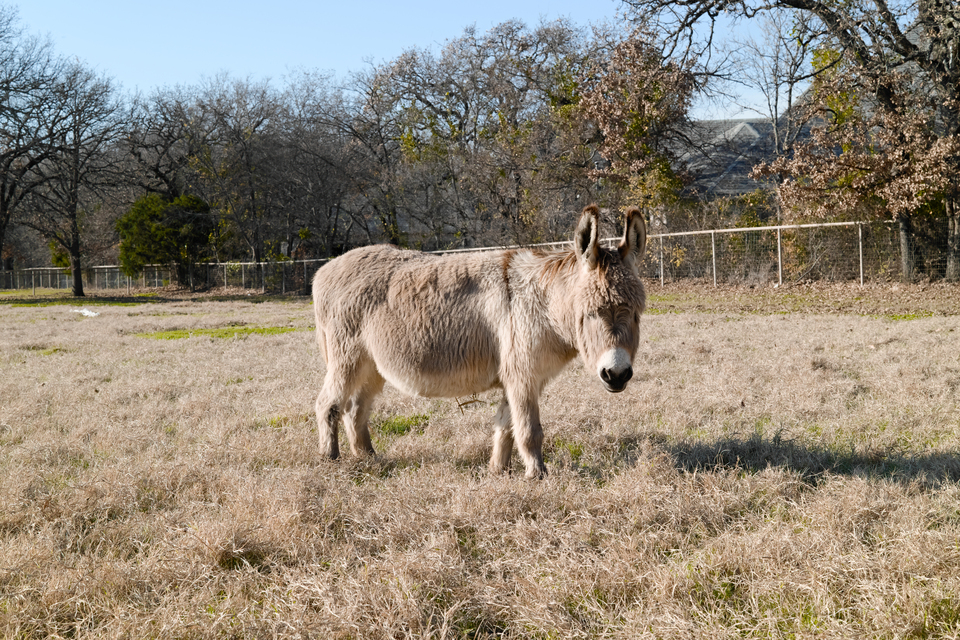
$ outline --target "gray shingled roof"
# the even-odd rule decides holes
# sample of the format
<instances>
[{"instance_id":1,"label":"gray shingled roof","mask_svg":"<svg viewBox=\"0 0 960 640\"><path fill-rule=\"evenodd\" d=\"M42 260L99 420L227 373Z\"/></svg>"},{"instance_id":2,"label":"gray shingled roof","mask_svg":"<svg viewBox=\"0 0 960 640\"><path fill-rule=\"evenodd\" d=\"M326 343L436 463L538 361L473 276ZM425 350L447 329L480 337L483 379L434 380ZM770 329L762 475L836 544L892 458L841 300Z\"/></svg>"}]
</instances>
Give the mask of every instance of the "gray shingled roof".
<instances>
[{"instance_id":1,"label":"gray shingled roof","mask_svg":"<svg viewBox=\"0 0 960 640\"><path fill-rule=\"evenodd\" d=\"M756 119L694 121L688 135L690 142L685 150L678 154L678 158L695 179L687 190L689 194L707 198L738 195L751 192L761 188L772 188L772 183L755 181L749 177L752 168L762 160L772 160L775 156L775 149L772 122L768 119Z\"/></svg>"}]
</instances>

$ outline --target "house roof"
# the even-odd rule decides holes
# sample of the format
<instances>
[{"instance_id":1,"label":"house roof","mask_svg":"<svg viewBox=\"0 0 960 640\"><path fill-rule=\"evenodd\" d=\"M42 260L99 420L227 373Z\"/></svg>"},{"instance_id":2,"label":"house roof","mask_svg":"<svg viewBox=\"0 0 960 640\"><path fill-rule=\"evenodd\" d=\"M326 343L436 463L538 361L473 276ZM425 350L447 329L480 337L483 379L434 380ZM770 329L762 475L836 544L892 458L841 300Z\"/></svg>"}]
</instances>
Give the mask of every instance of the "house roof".
<instances>
[{"instance_id":1,"label":"house roof","mask_svg":"<svg viewBox=\"0 0 960 640\"><path fill-rule=\"evenodd\" d=\"M708 198L738 195L773 186L771 182L753 180L749 175L753 168L759 161L775 159L776 151L773 122L766 118L757 119L709 120L693 122L688 133L688 144L677 155L679 161L694 178L687 190L690 194Z\"/></svg>"}]
</instances>

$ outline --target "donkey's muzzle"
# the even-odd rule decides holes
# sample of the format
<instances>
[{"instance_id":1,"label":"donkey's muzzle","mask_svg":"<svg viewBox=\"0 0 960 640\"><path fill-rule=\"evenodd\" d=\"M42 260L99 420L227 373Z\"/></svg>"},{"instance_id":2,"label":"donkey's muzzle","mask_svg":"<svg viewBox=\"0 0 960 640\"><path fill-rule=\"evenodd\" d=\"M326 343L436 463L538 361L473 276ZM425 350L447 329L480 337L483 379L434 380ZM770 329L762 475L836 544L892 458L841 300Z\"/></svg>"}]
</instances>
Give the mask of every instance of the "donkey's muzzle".
<instances>
[{"instance_id":1,"label":"donkey's muzzle","mask_svg":"<svg viewBox=\"0 0 960 640\"><path fill-rule=\"evenodd\" d=\"M606 368L602 368L599 374L601 379L604 383L608 391L615 393L619 393L625 389L627 382L633 377L633 371L631 366L627 366L626 368L618 371Z\"/></svg>"}]
</instances>

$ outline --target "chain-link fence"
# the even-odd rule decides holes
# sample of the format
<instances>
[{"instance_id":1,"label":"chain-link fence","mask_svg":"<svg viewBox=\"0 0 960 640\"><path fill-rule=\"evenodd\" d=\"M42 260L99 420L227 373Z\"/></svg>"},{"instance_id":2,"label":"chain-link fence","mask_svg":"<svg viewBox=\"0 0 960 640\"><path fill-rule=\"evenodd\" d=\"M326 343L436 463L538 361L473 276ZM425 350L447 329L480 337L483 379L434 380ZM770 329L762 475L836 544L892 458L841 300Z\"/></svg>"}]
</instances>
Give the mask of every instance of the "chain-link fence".
<instances>
[{"instance_id":1,"label":"chain-link fence","mask_svg":"<svg viewBox=\"0 0 960 640\"><path fill-rule=\"evenodd\" d=\"M664 283L687 279L698 279L718 284L756 284L794 282L803 280L866 281L901 279L901 249L897 222L853 222L744 228L649 235L643 270L646 278ZM311 276L326 260L299 260L295 261L248 263L204 263L192 265L149 265L135 279L124 275L116 265L87 268L83 272L84 287L95 290L134 290L158 288L172 284L197 290L242 290L273 294L309 294ZM73 283L69 270L54 268L36 268L0 272L0 289L69 289ZM946 248L920 238L915 239L913 262L918 276L932 278L943 277L946 261ZM609 237L604 243L615 244L619 239ZM559 247L570 242L541 246Z\"/></svg>"},{"instance_id":2,"label":"chain-link fence","mask_svg":"<svg viewBox=\"0 0 960 640\"><path fill-rule=\"evenodd\" d=\"M665 282L691 278L707 280L717 284L754 284L794 282L804 280L856 281L860 282L901 278L901 252L898 228L895 222L845 222L660 234L649 237L645 276ZM941 275L945 267L945 254L923 245L917 247L917 271L928 276Z\"/></svg>"},{"instance_id":3,"label":"chain-link fence","mask_svg":"<svg viewBox=\"0 0 960 640\"><path fill-rule=\"evenodd\" d=\"M189 265L146 265L139 276L131 277L123 274L119 266L98 266L83 269L84 289L127 291L160 288L170 285L204 291L220 289L227 291L238 289L274 294L305 294L309 292L309 283L313 274L325 260L300 260L296 261L249 263L204 263ZM0 290L71 289L73 282L71 270L51 267L25 269L13 271L0 271Z\"/></svg>"}]
</instances>

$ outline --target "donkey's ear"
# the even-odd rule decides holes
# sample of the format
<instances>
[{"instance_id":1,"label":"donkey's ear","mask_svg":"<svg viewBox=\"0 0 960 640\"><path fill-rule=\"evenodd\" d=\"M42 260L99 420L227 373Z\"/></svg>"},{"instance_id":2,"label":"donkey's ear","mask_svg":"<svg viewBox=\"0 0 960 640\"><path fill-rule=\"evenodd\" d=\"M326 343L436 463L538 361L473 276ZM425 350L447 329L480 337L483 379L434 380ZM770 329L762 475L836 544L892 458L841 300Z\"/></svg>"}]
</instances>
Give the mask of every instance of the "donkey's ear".
<instances>
[{"instance_id":1,"label":"donkey's ear","mask_svg":"<svg viewBox=\"0 0 960 640\"><path fill-rule=\"evenodd\" d=\"M639 267L646 243L646 228L644 218L640 210L636 207L628 209L625 213L625 224L624 235L618 248L619 254L623 263L635 272L639 274Z\"/></svg>"},{"instance_id":2,"label":"donkey's ear","mask_svg":"<svg viewBox=\"0 0 960 640\"><path fill-rule=\"evenodd\" d=\"M597 267L599 248L598 244L599 226L599 208L595 205L589 205L583 209L574 237L574 250L579 261L589 269L593 269Z\"/></svg>"}]
</instances>

